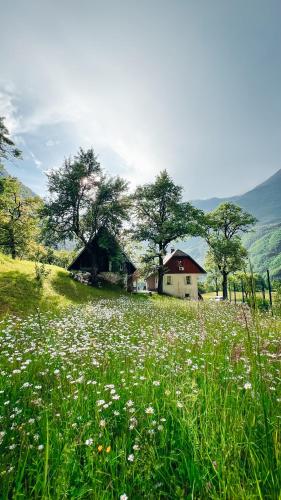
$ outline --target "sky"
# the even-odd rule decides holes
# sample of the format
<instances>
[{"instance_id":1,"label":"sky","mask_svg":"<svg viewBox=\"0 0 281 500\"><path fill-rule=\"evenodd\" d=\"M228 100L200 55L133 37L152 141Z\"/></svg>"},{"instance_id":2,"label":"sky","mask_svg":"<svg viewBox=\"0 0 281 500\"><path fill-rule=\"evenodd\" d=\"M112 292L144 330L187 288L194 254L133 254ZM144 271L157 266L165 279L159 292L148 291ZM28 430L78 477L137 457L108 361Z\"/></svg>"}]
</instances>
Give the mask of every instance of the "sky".
<instances>
[{"instance_id":1,"label":"sky","mask_svg":"<svg viewBox=\"0 0 281 500\"><path fill-rule=\"evenodd\" d=\"M111 175L120 175L130 180L131 190L137 185L152 181L161 170L166 169L177 183L183 186L185 200L240 194L254 187L281 168L281 0L79 0L0 0L0 116L4 116L14 139L23 152L24 160L6 164L8 170L40 195L46 195L47 185L46 171L61 165L65 157L73 156L80 148L94 147L103 168Z\"/></svg>"}]
</instances>

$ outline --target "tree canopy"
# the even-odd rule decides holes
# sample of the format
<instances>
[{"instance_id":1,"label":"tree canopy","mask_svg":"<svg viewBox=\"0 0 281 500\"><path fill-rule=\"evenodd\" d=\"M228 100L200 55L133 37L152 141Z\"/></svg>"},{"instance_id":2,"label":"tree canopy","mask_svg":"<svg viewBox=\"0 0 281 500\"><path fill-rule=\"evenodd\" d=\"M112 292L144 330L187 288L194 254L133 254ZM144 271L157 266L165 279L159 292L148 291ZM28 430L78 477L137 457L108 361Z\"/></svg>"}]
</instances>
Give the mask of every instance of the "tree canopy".
<instances>
[{"instance_id":1,"label":"tree canopy","mask_svg":"<svg viewBox=\"0 0 281 500\"><path fill-rule=\"evenodd\" d=\"M200 234L200 226L199 221L202 216L202 212L194 208L190 203L182 201L182 187L175 184L165 169L156 177L155 182L138 187L135 192L134 197L134 209L136 220L134 231L135 238L140 241L146 241L149 246L144 260L152 262L157 259L158 263L157 267L158 271L158 293L163 293L163 279L164 271L163 258L167 252L167 248L170 243L179 238L183 238L189 235L196 235Z\"/></svg>"},{"instance_id":2,"label":"tree canopy","mask_svg":"<svg viewBox=\"0 0 281 500\"><path fill-rule=\"evenodd\" d=\"M28 253L28 248L32 240L34 240L38 234L39 230L39 209L41 205L41 201L39 197L24 197L21 191L21 186L18 180L12 177L7 177L0 180L1 189L0 193L0 246L6 253L10 253L14 259Z\"/></svg>"},{"instance_id":3,"label":"tree canopy","mask_svg":"<svg viewBox=\"0 0 281 500\"><path fill-rule=\"evenodd\" d=\"M61 168L51 171L48 175L48 184L50 196L43 209L42 215L45 219L45 231L46 239L53 242L64 241L68 239L74 239L86 247L92 258L92 275L94 280L95 270L95 257L91 251L90 243L102 228L117 236L124 222L128 217L130 202L127 192L128 185L126 181L119 177L109 177L104 173L92 148L86 151L81 148L76 156L65 160Z\"/></svg>"},{"instance_id":4,"label":"tree canopy","mask_svg":"<svg viewBox=\"0 0 281 500\"><path fill-rule=\"evenodd\" d=\"M9 160L13 158L20 158L21 156L21 152L15 145L12 139L11 138L8 130L4 123L5 118L4 117L0 117L0 161L3 159Z\"/></svg>"},{"instance_id":5,"label":"tree canopy","mask_svg":"<svg viewBox=\"0 0 281 500\"><path fill-rule=\"evenodd\" d=\"M256 220L252 215L245 211L240 207L232 203L227 202L220 205L219 207L205 215L204 232L204 236L209 248L209 260L211 257L222 276L223 296L225 300L227 297L227 279L229 274L245 267L245 260L247 256L247 250L242 246L241 239L241 234L249 231Z\"/></svg>"}]
</instances>

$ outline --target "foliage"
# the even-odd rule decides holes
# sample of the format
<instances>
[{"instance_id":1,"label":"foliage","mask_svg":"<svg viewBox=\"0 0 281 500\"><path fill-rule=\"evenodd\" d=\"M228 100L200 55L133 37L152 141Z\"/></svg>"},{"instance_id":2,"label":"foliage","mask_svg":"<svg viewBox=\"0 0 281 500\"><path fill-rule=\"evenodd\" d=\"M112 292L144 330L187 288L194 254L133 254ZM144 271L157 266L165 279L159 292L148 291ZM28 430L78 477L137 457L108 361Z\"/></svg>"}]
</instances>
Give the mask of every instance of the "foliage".
<instances>
[{"instance_id":1,"label":"foliage","mask_svg":"<svg viewBox=\"0 0 281 500\"><path fill-rule=\"evenodd\" d=\"M85 305L72 307L56 317L45 314L33 314L23 320L11 317L0 324L0 389L1 423L0 466L2 498L39 498L154 499L235 499L278 498L281 486L280 383L280 364L278 360L280 345L280 322L266 314L251 316L247 307L233 306L227 303L194 305L179 300L160 297L141 299L120 297L101 299Z\"/></svg>"},{"instance_id":2,"label":"foliage","mask_svg":"<svg viewBox=\"0 0 281 500\"><path fill-rule=\"evenodd\" d=\"M12 177L0 178L1 191L0 196L0 245L4 251L12 255L13 259L27 253L29 245L36 237L39 231L39 209L41 205L41 201L39 197L31 197L25 198L21 192L21 186L17 179Z\"/></svg>"},{"instance_id":3,"label":"foliage","mask_svg":"<svg viewBox=\"0 0 281 500\"><path fill-rule=\"evenodd\" d=\"M110 178L103 173L93 149L86 151L80 149L78 154L72 159L66 159L64 163L60 169L51 171L48 175L48 182L50 198L42 211L42 216L45 220L45 238L50 242L64 241L68 239L76 239L87 248L92 260L93 280L95 273L95 257L92 252L90 243L102 228L114 234L118 234L124 221L128 218L129 199L126 195L127 187L127 182L120 178Z\"/></svg>"},{"instance_id":4,"label":"foliage","mask_svg":"<svg viewBox=\"0 0 281 500\"><path fill-rule=\"evenodd\" d=\"M245 261L247 253L241 242L241 233L249 231L251 226L256 222L255 218L251 215L244 211L238 206L232 203L223 203L213 211L205 215L205 227L204 236L209 248L209 258L212 258L222 276L223 296L226 300L228 295L227 286L227 280L229 274L244 268L246 264Z\"/></svg>"},{"instance_id":5,"label":"foliage","mask_svg":"<svg viewBox=\"0 0 281 500\"><path fill-rule=\"evenodd\" d=\"M4 117L0 117L0 161L3 159L9 160L15 158L20 158L21 156L21 152L15 145L13 141L10 137L9 131L8 130L4 123L5 118Z\"/></svg>"},{"instance_id":6,"label":"foliage","mask_svg":"<svg viewBox=\"0 0 281 500\"><path fill-rule=\"evenodd\" d=\"M25 258L28 258L29 260L36 261L46 264L52 264L63 268L67 268L73 260L75 255L75 251L63 250L65 249L58 250L48 246L43 245L34 241L31 242L25 255Z\"/></svg>"},{"instance_id":7,"label":"foliage","mask_svg":"<svg viewBox=\"0 0 281 500\"><path fill-rule=\"evenodd\" d=\"M254 269L256 269L261 273L266 274L267 269L269 269L271 274L274 278L281 279L281 229L280 224L261 226L263 227L257 226L253 235L251 234L244 239L244 243L248 250L251 257L251 261Z\"/></svg>"},{"instance_id":8,"label":"foliage","mask_svg":"<svg viewBox=\"0 0 281 500\"><path fill-rule=\"evenodd\" d=\"M176 239L185 237L188 235L195 235L199 233L199 219L202 214L199 210L195 209L190 203L182 201L182 187L176 185L165 170L156 177L155 182L138 187L134 195L134 209L137 221L134 231L135 238L140 241L144 241L148 243L148 249L144 260L146 264L149 262L155 263L155 259L158 259L154 269L158 269L158 293L163 293L163 280L164 270L163 259L167 251L168 245Z\"/></svg>"},{"instance_id":9,"label":"foliage","mask_svg":"<svg viewBox=\"0 0 281 500\"><path fill-rule=\"evenodd\" d=\"M36 260L34 269L35 273L35 278L37 286L40 288L42 287L45 280L50 273L51 272L50 269L47 269L44 263L41 263L37 261Z\"/></svg>"},{"instance_id":10,"label":"foliage","mask_svg":"<svg viewBox=\"0 0 281 500\"><path fill-rule=\"evenodd\" d=\"M207 272L207 278L205 288L206 286L206 290L211 291L216 291L218 296L218 291L220 287L221 278L221 274L215 261L213 254L210 252L208 252L205 259L204 268Z\"/></svg>"},{"instance_id":11,"label":"foliage","mask_svg":"<svg viewBox=\"0 0 281 500\"><path fill-rule=\"evenodd\" d=\"M281 314L281 281L275 281L274 284L274 289L276 293L275 294L275 304L274 302L275 309L279 314L280 316Z\"/></svg>"}]
</instances>

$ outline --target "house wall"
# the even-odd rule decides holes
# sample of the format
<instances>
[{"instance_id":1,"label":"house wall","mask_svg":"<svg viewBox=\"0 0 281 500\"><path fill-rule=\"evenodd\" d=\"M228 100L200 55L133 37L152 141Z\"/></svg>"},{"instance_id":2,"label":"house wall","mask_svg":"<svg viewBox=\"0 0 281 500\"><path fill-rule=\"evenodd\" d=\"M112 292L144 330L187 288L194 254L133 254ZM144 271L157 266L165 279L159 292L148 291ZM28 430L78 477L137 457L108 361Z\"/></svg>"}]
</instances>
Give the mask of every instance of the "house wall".
<instances>
[{"instance_id":1,"label":"house wall","mask_svg":"<svg viewBox=\"0 0 281 500\"><path fill-rule=\"evenodd\" d=\"M164 279L163 290L166 294L173 296L181 298L188 298L191 300L198 300L198 286L197 279L201 275L188 273L188 274L184 273L178 274L180 273L168 273L164 275ZM191 283L186 285L186 277L190 275ZM171 277L171 284L167 284L168 277ZM186 297L186 294L189 294L189 297Z\"/></svg>"},{"instance_id":2,"label":"house wall","mask_svg":"<svg viewBox=\"0 0 281 500\"><path fill-rule=\"evenodd\" d=\"M156 278L153 274L152 276L149 276L146 281L147 289L149 291L155 291L157 287L156 282Z\"/></svg>"},{"instance_id":3,"label":"house wall","mask_svg":"<svg viewBox=\"0 0 281 500\"><path fill-rule=\"evenodd\" d=\"M119 284L122 279L123 282L125 287L127 283L127 275L122 275L121 273L109 272L100 272L99 275L100 276L106 281L113 284Z\"/></svg>"}]
</instances>

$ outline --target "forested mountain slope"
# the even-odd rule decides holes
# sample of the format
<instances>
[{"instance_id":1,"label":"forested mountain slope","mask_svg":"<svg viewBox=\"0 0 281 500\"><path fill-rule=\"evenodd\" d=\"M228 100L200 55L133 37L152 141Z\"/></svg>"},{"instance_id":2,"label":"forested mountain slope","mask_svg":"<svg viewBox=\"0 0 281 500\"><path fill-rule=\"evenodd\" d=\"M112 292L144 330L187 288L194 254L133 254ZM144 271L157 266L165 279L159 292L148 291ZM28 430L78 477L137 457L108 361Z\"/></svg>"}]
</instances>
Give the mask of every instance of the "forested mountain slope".
<instances>
[{"instance_id":1,"label":"forested mountain slope","mask_svg":"<svg viewBox=\"0 0 281 500\"><path fill-rule=\"evenodd\" d=\"M240 196L236 196L228 198L213 198L205 200L196 200L192 203L197 207L208 212L227 200L237 204L255 216L259 220L253 231L243 237L244 244L248 248L250 257L255 271L264 273L268 267L273 277L281 277L281 169L264 182L253 189ZM206 246L203 240L199 238L186 241L183 245L185 251L189 252L193 257L203 263L206 251Z\"/></svg>"}]
</instances>

